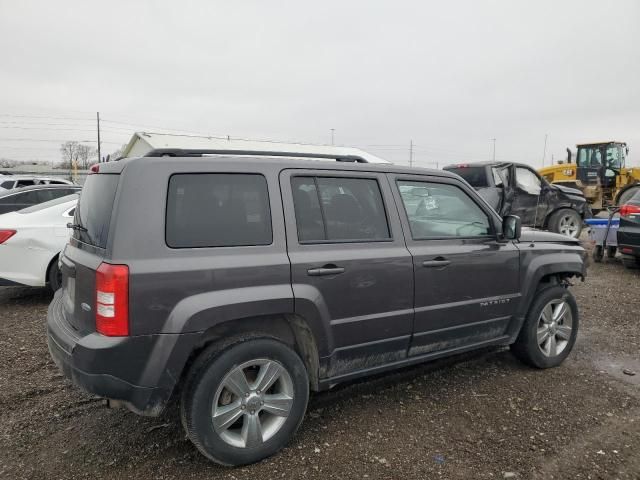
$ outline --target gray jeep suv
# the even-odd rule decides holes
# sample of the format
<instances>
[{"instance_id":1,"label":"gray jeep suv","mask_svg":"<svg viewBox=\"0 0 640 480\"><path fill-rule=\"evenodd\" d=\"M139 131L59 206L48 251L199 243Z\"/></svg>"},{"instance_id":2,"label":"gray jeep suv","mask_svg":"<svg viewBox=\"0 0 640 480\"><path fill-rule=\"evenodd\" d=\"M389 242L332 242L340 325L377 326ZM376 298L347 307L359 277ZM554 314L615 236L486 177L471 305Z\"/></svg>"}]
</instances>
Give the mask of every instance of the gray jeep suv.
<instances>
[{"instance_id":1,"label":"gray jeep suv","mask_svg":"<svg viewBox=\"0 0 640 480\"><path fill-rule=\"evenodd\" d=\"M578 331L578 308L568 288L570 278L585 276L584 250L572 238L545 232L521 231L518 217L501 218L463 179L449 172L366 163L354 156L326 155L332 159L291 158L293 153L227 155L217 151L156 151L144 157L103 164L87 178L72 226L74 232L60 259L64 285L56 294L48 310L48 346L55 363L74 384L142 415L158 415L176 397L188 437L207 458L226 465L248 464L273 454L286 445L303 419L310 391L324 390L344 381L487 346L511 345L518 358L537 368L557 367L571 351Z\"/></svg>"}]
</instances>

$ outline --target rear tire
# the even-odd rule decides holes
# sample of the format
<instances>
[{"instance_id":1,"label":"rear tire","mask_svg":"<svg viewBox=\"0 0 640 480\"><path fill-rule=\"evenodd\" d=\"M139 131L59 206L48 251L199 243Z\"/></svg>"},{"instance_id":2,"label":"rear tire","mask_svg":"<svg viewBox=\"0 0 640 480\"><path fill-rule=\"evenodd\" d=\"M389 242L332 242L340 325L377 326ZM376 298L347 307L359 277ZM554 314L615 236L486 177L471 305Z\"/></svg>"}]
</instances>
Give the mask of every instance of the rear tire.
<instances>
[{"instance_id":1,"label":"rear tire","mask_svg":"<svg viewBox=\"0 0 640 480\"><path fill-rule=\"evenodd\" d=\"M637 257L629 255L622 255L621 259L623 264L625 268L630 269L639 269L640 267L640 257Z\"/></svg>"},{"instance_id":2,"label":"rear tire","mask_svg":"<svg viewBox=\"0 0 640 480\"><path fill-rule=\"evenodd\" d=\"M583 221L580 215L574 210L566 208L565 209L561 209L554 213L552 215L548 222L549 230L555 233L559 233L572 238L578 238L582 231L583 225Z\"/></svg>"},{"instance_id":3,"label":"rear tire","mask_svg":"<svg viewBox=\"0 0 640 480\"><path fill-rule=\"evenodd\" d=\"M53 259L48 271L48 278L47 278L49 285L50 289L55 293L62 285L62 279L61 272L58 266L58 257Z\"/></svg>"},{"instance_id":4,"label":"rear tire","mask_svg":"<svg viewBox=\"0 0 640 480\"><path fill-rule=\"evenodd\" d=\"M579 324L579 318L577 305L573 296L569 290L562 286L556 285L537 292L517 339L511 348L516 357L525 363L537 368L549 368L558 366L564 361L571 351L576 340Z\"/></svg>"},{"instance_id":5,"label":"rear tire","mask_svg":"<svg viewBox=\"0 0 640 480\"><path fill-rule=\"evenodd\" d=\"M616 255L617 251L617 247L615 246L607 246L607 257L610 259L614 259Z\"/></svg>"},{"instance_id":6,"label":"rear tire","mask_svg":"<svg viewBox=\"0 0 640 480\"><path fill-rule=\"evenodd\" d=\"M204 356L195 363L197 370L190 375L182 394L181 411L187 435L202 454L221 465L236 466L254 463L276 453L288 443L301 423L305 412L309 394L309 381L306 369L300 357L289 347L278 341L266 338L259 338L238 343L220 352L205 350Z\"/></svg>"}]
</instances>

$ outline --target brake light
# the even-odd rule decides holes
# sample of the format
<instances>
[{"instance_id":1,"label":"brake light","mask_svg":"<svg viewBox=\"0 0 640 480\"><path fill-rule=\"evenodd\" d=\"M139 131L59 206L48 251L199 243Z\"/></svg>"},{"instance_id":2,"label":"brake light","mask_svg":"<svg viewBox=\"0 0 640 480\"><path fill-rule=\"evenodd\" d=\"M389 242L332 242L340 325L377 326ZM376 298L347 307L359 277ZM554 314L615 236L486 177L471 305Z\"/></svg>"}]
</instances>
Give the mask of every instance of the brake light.
<instances>
[{"instance_id":1,"label":"brake light","mask_svg":"<svg viewBox=\"0 0 640 480\"><path fill-rule=\"evenodd\" d=\"M95 174L99 173L100 164L95 164L91 166L89 170L89 174Z\"/></svg>"},{"instance_id":2,"label":"brake light","mask_svg":"<svg viewBox=\"0 0 640 480\"><path fill-rule=\"evenodd\" d=\"M127 265L114 265L106 263L101 263L96 272L96 330L103 335L108 336L129 336L128 301L128 289L129 269Z\"/></svg>"},{"instance_id":3,"label":"brake light","mask_svg":"<svg viewBox=\"0 0 640 480\"><path fill-rule=\"evenodd\" d=\"M619 212L621 216L640 215L640 206L636 205L627 204L623 205L622 205Z\"/></svg>"},{"instance_id":4,"label":"brake light","mask_svg":"<svg viewBox=\"0 0 640 480\"><path fill-rule=\"evenodd\" d=\"M14 235L16 234L16 230L0 230L0 244L1 244L5 242Z\"/></svg>"},{"instance_id":5,"label":"brake light","mask_svg":"<svg viewBox=\"0 0 640 480\"><path fill-rule=\"evenodd\" d=\"M458 168L469 168L469 164L459 164L455 166Z\"/></svg>"}]
</instances>

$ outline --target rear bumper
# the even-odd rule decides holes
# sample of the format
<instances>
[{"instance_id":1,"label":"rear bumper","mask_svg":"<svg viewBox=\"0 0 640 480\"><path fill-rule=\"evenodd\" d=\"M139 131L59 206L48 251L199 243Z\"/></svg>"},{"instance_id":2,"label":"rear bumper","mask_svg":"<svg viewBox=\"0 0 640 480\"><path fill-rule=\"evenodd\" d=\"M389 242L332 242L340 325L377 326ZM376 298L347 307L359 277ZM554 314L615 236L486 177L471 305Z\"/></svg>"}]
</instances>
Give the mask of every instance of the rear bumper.
<instances>
[{"instance_id":1,"label":"rear bumper","mask_svg":"<svg viewBox=\"0 0 640 480\"><path fill-rule=\"evenodd\" d=\"M617 233L618 252L619 251L624 254L633 256L640 257L640 228L631 228L627 226L621 226Z\"/></svg>"},{"instance_id":2,"label":"rear bumper","mask_svg":"<svg viewBox=\"0 0 640 480\"><path fill-rule=\"evenodd\" d=\"M112 400L119 400L130 410L140 415L156 416L161 413L168 402L194 345L195 334L150 335L127 337L106 337L97 333L81 336L63 318L62 311L61 292L59 290L54 297L47 314L47 339L50 354L57 366L72 383L90 393Z\"/></svg>"}]
</instances>

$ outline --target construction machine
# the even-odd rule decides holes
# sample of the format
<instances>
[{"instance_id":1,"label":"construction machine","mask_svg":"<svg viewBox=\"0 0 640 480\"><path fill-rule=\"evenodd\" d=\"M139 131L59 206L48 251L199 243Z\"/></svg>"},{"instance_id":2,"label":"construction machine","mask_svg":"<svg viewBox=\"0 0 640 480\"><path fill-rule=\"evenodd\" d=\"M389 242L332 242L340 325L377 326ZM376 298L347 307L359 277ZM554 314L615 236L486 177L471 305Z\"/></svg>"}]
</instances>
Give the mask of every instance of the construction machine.
<instances>
[{"instance_id":1,"label":"construction machine","mask_svg":"<svg viewBox=\"0 0 640 480\"><path fill-rule=\"evenodd\" d=\"M578 144L574 162L572 162L572 151L567 147L567 160L551 166L542 168L538 171L548 182L563 185L581 190L589 203L594 214L610 206L617 206L623 204L640 190L640 168L626 168L625 163L629 150L625 142L608 141L595 143Z\"/></svg>"}]
</instances>

